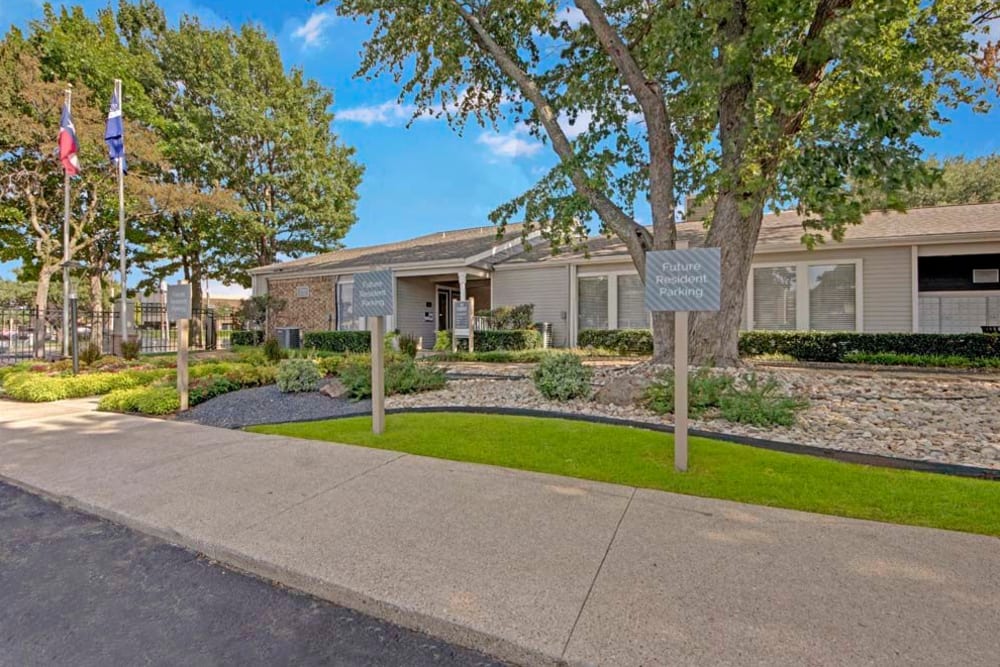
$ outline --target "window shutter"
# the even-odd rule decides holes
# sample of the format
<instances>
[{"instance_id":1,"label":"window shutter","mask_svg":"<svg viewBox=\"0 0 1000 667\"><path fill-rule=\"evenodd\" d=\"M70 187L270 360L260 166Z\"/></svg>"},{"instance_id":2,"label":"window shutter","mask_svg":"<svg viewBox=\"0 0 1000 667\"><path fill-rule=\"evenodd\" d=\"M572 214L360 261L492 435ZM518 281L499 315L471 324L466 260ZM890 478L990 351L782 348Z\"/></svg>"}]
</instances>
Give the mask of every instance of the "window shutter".
<instances>
[{"instance_id":1,"label":"window shutter","mask_svg":"<svg viewBox=\"0 0 1000 667\"><path fill-rule=\"evenodd\" d=\"M753 270L754 282L753 286L754 294L753 298L754 328L768 330L792 330L796 328L796 266L774 267L757 268Z\"/></svg>"},{"instance_id":2,"label":"window shutter","mask_svg":"<svg viewBox=\"0 0 1000 667\"><path fill-rule=\"evenodd\" d=\"M619 329L646 329L650 327L650 320L649 311L646 310L644 300L644 286L637 275L620 275L617 279L618 292L617 307L617 325Z\"/></svg>"},{"instance_id":3,"label":"window shutter","mask_svg":"<svg viewBox=\"0 0 1000 667\"><path fill-rule=\"evenodd\" d=\"M579 329L608 329L608 280L606 276L596 276L578 278L578 293Z\"/></svg>"},{"instance_id":4,"label":"window shutter","mask_svg":"<svg viewBox=\"0 0 1000 667\"><path fill-rule=\"evenodd\" d=\"M838 265L814 265L808 267L809 285L809 297L810 329L824 331L855 331L857 319L856 306L856 266L852 263Z\"/></svg>"}]
</instances>

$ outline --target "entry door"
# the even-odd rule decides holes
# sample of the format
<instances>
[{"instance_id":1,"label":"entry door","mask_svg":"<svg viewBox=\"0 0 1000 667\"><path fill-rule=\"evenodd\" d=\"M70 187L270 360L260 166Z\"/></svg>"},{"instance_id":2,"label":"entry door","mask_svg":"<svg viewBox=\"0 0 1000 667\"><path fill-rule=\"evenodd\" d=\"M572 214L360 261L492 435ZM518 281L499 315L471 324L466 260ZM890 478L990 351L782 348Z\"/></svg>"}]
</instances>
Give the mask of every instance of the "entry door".
<instances>
[{"instance_id":1,"label":"entry door","mask_svg":"<svg viewBox=\"0 0 1000 667\"><path fill-rule=\"evenodd\" d=\"M453 298L456 293L450 289L437 287L437 331L452 330L452 310L451 303Z\"/></svg>"}]
</instances>

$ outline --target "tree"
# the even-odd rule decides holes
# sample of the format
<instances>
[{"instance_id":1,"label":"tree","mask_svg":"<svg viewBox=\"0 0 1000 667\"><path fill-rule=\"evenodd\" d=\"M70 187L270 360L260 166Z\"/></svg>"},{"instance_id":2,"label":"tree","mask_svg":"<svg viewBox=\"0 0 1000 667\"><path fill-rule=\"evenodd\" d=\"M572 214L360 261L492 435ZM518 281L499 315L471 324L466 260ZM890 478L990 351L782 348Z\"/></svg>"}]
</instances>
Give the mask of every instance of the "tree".
<instances>
[{"instance_id":1,"label":"tree","mask_svg":"<svg viewBox=\"0 0 1000 667\"><path fill-rule=\"evenodd\" d=\"M929 159L926 164L928 169L936 173L936 179L912 190L900 193L901 204L906 207L921 207L942 205L983 203L1000 201L1000 153L971 159L960 156L948 158L941 162L934 158ZM888 207L890 203L882 197L874 200L872 204L875 208Z\"/></svg>"},{"instance_id":2,"label":"tree","mask_svg":"<svg viewBox=\"0 0 1000 667\"><path fill-rule=\"evenodd\" d=\"M502 226L519 213L557 247L579 240L591 215L624 244L642 278L647 251L675 247L674 206L682 192L714 200L705 244L722 248L722 311L694 314L691 351L697 360L737 364L738 331L751 259L767 204L794 203L808 216L802 241L815 244L826 234L840 240L847 225L861 221L869 192L855 185L863 182L890 194L927 180L913 137L933 134L948 108L983 103L986 87L978 83L980 73L994 81L998 73L982 65L979 27L998 15L997 3L974 0L922 3L896 3L831 0L753 4L743 0L698 0L682 3L641 0L575 0L575 15L557 0L527 0L517 3L480 0L340 0L339 14L364 19L374 26L358 74L389 74L402 84L400 100L414 102L417 114L438 113L459 129L471 119L489 126L505 116L551 144L559 163L527 192L495 210L492 218ZM670 355L672 316L658 313L653 319L655 357L662 360ZM639 224L633 203L645 197L652 228Z\"/></svg>"}]
</instances>

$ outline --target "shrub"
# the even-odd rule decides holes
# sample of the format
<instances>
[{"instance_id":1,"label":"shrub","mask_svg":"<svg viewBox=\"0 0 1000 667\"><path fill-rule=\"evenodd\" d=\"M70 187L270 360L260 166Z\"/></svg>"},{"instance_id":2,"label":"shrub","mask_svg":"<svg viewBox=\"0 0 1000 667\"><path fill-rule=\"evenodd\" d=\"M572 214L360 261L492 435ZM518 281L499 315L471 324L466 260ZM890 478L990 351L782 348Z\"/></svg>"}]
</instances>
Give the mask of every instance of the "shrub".
<instances>
[{"instance_id":1,"label":"shrub","mask_svg":"<svg viewBox=\"0 0 1000 667\"><path fill-rule=\"evenodd\" d=\"M727 375L713 372L706 368L698 368L688 376L688 411L691 416L700 417L709 409L719 407L722 396L733 387L733 378ZM659 414L673 414L675 407L674 401L675 379L673 371L668 371L662 375L647 388L644 397L644 403L648 409Z\"/></svg>"},{"instance_id":2,"label":"shrub","mask_svg":"<svg viewBox=\"0 0 1000 667\"><path fill-rule=\"evenodd\" d=\"M531 329L521 330L486 330L474 332L474 349L478 352L486 352L502 350L512 351L517 350L523 350L540 348L542 344L541 334L537 330Z\"/></svg>"},{"instance_id":3,"label":"shrub","mask_svg":"<svg viewBox=\"0 0 1000 667\"><path fill-rule=\"evenodd\" d=\"M443 388L447 382L443 370L427 364L417 362L408 358L388 360L385 369L385 395L420 392ZM340 367L339 376L349 395L356 399L370 398L372 394L370 358L364 355L353 355L345 358Z\"/></svg>"},{"instance_id":4,"label":"shrub","mask_svg":"<svg viewBox=\"0 0 1000 667\"><path fill-rule=\"evenodd\" d=\"M570 353L559 353L544 357L536 369L533 377L536 388L544 397L554 400L565 401L575 398L588 396L591 390L590 381L592 373L590 369L583 365L579 357Z\"/></svg>"},{"instance_id":5,"label":"shrub","mask_svg":"<svg viewBox=\"0 0 1000 667\"><path fill-rule=\"evenodd\" d=\"M75 376L52 376L31 372L26 372L11 374L4 380L4 390L7 395L16 400L35 402L45 402L105 394L117 389L128 388L148 384L169 374L168 370L147 370L143 371L125 371L117 373L100 372L83 374Z\"/></svg>"},{"instance_id":6,"label":"shrub","mask_svg":"<svg viewBox=\"0 0 1000 667\"><path fill-rule=\"evenodd\" d=\"M506 331L531 329L533 322L534 304L524 304L513 306L502 306L478 313L478 315L488 318L491 329Z\"/></svg>"},{"instance_id":7,"label":"shrub","mask_svg":"<svg viewBox=\"0 0 1000 667\"><path fill-rule=\"evenodd\" d=\"M100 347L94 343L90 343L81 351L79 359L80 361L89 366L93 364L102 357L102 352Z\"/></svg>"},{"instance_id":8,"label":"shrub","mask_svg":"<svg viewBox=\"0 0 1000 667\"><path fill-rule=\"evenodd\" d=\"M884 352L879 353L851 352L844 355L843 362L852 363L879 365L927 367L962 368L1000 368L1000 358L973 358L951 355L925 355Z\"/></svg>"},{"instance_id":9,"label":"shrub","mask_svg":"<svg viewBox=\"0 0 1000 667\"><path fill-rule=\"evenodd\" d=\"M131 412L149 415L162 415L172 413L179 409L180 405L179 395L174 387L164 386L150 386L115 390L101 398L97 408L102 411Z\"/></svg>"},{"instance_id":10,"label":"shrub","mask_svg":"<svg viewBox=\"0 0 1000 667\"><path fill-rule=\"evenodd\" d=\"M339 370L345 359L345 356L341 355L332 355L318 358L316 363L319 370L324 376L335 376L339 374Z\"/></svg>"},{"instance_id":11,"label":"shrub","mask_svg":"<svg viewBox=\"0 0 1000 667\"><path fill-rule=\"evenodd\" d=\"M136 360L141 352L141 341L137 339L122 341L121 348L122 357L126 360Z\"/></svg>"},{"instance_id":12,"label":"shrub","mask_svg":"<svg viewBox=\"0 0 1000 667\"><path fill-rule=\"evenodd\" d=\"M418 338L410 334L404 333L398 336L399 351L410 358L415 358L418 350Z\"/></svg>"},{"instance_id":13,"label":"shrub","mask_svg":"<svg viewBox=\"0 0 1000 667\"><path fill-rule=\"evenodd\" d=\"M279 363L283 358L283 352L276 337L271 336L266 339L263 346L263 354L270 363Z\"/></svg>"},{"instance_id":14,"label":"shrub","mask_svg":"<svg viewBox=\"0 0 1000 667\"><path fill-rule=\"evenodd\" d=\"M755 356L765 354L787 354L799 361L833 362L844 362L848 354L855 353L879 354L884 353L949 356L958 356L974 359L1000 357L1000 335L992 334L853 333L847 332L798 332L749 331L741 333L739 345L742 356Z\"/></svg>"},{"instance_id":15,"label":"shrub","mask_svg":"<svg viewBox=\"0 0 1000 667\"><path fill-rule=\"evenodd\" d=\"M363 353L371 351L371 336L369 331L322 331L318 332L308 332L303 335L303 347L318 350L343 353Z\"/></svg>"},{"instance_id":16,"label":"shrub","mask_svg":"<svg viewBox=\"0 0 1000 667\"><path fill-rule=\"evenodd\" d=\"M262 344L264 337L264 331L248 331L239 330L231 332L230 343L233 346L258 346Z\"/></svg>"},{"instance_id":17,"label":"shrub","mask_svg":"<svg viewBox=\"0 0 1000 667\"><path fill-rule=\"evenodd\" d=\"M771 376L762 382L755 373L750 373L741 377L741 388L732 387L722 394L719 405L722 417L728 421L759 426L768 426L772 425L791 426L795 421L797 412L808 405L806 401L782 394L780 384Z\"/></svg>"},{"instance_id":18,"label":"shrub","mask_svg":"<svg viewBox=\"0 0 1000 667\"><path fill-rule=\"evenodd\" d=\"M189 404L193 406L204 402L210 399L242 388L241 384L224 376L212 375L191 379L188 386L189 398Z\"/></svg>"},{"instance_id":19,"label":"shrub","mask_svg":"<svg viewBox=\"0 0 1000 667\"><path fill-rule=\"evenodd\" d=\"M452 336L450 331L444 330L436 331L435 342L433 349L435 351L450 351L452 348Z\"/></svg>"},{"instance_id":20,"label":"shrub","mask_svg":"<svg viewBox=\"0 0 1000 667\"><path fill-rule=\"evenodd\" d=\"M615 330L583 329L578 333L578 345L583 348L594 348L610 350L621 355L651 355L653 351L653 344L652 331L645 329L619 329Z\"/></svg>"},{"instance_id":21,"label":"shrub","mask_svg":"<svg viewBox=\"0 0 1000 667\"><path fill-rule=\"evenodd\" d=\"M281 362L277 370L276 383L279 390L286 393L315 391L321 379L320 371L315 362L308 359L289 359Z\"/></svg>"}]
</instances>

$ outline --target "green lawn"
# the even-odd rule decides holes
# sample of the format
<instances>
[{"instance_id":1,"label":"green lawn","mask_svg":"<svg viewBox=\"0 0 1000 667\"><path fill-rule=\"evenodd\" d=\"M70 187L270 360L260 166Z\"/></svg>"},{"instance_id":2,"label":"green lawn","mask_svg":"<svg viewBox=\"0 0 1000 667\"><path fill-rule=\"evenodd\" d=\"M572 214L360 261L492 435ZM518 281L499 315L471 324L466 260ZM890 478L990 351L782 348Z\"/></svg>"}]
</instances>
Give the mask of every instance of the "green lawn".
<instances>
[{"instance_id":1,"label":"green lawn","mask_svg":"<svg viewBox=\"0 0 1000 667\"><path fill-rule=\"evenodd\" d=\"M714 498L881 521L942 528L1000 536L1000 482L864 466L771 451L695 437L690 440L690 472L678 473L673 470L673 436L641 429L558 419L453 413L388 414L386 434L373 436L369 417L260 426L248 429L255 432L339 442L454 460L482 463Z\"/></svg>"}]
</instances>

